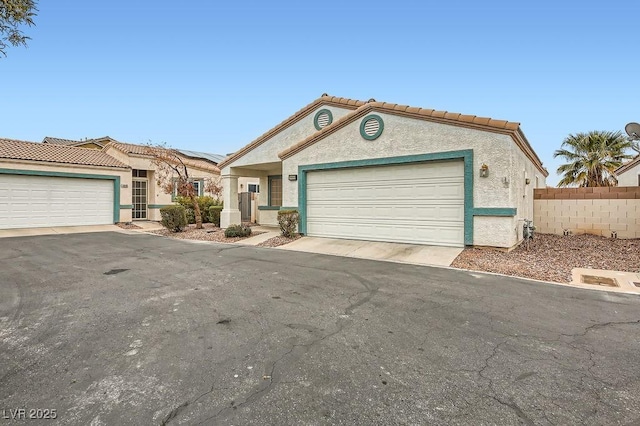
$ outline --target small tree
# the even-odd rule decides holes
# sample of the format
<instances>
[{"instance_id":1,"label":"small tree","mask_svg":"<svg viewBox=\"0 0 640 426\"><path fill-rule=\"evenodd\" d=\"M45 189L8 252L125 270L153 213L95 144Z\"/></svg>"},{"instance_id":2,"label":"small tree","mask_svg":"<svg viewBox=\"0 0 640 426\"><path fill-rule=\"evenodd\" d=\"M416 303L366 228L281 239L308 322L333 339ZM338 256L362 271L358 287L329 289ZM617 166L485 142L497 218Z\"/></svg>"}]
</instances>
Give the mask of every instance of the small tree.
<instances>
[{"instance_id":1,"label":"small tree","mask_svg":"<svg viewBox=\"0 0 640 426\"><path fill-rule=\"evenodd\" d=\"M162 145L147 146L147 155L153 157L151 161L156 167L156 180L159 186L168 194L176 193L181 196L189 199L194 210L196 229L203 229L202 217L198 200L198 196L187 166L184 162L183 157L175 150ZM219 197L222 190L219 180L209 179L205 179L205 190Z\"/></svg>"},{"instance_id":2,"label":"small tree","mask_svg":"<svg viewBox=\"0 0 640 426\"><path fill-rule=\"evenodd\" d=\"M21 25L34 26L33 18L38 10L36 9L37 1L33 0L0 0L0 55L5 56L8 43L14 46L27 45L27 41L31 38L25 35L20 29Z\"/></svg>"}]
</instances>

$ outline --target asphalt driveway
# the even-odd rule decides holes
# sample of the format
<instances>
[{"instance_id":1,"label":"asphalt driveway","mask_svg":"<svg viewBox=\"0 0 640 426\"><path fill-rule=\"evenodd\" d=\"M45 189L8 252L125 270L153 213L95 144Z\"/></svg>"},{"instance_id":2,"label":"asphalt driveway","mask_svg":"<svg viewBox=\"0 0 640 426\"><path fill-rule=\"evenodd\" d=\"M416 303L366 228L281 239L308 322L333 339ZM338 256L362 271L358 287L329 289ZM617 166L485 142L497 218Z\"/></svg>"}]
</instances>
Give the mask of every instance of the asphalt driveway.
<instances>
[{"instance_id":1,"label":"asphalt driveway","mask_svg":"<svg viewBox=\"0 0 640 426\"><path fill-rule=\"evenodd\" d=\"M640 421L640 297L582 290L460 271L244 246L194 243L146 235L99 233L3 239L0 251L0 416L8 417L17 410L55 409L58 424L475 424L628 424ZM22 419L14 423L38 424Z\"/></svg>"}]
</instances>

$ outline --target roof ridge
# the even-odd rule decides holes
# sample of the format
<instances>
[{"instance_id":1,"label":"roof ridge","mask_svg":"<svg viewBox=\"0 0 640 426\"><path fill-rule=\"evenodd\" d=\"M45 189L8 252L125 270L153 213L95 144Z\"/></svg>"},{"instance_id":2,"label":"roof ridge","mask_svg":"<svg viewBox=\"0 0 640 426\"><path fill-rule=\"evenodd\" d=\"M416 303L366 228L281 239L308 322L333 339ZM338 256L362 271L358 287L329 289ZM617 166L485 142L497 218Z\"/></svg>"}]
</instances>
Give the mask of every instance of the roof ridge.
<instances>
[{"instance_id":1,"label":"roof ridge","mask_svg":"<svg viewBox=\"0 0 640 426\"><path fill-rule=\"evenodd\" d=\"M314 108L323 103L333 104L352 109L356 109L367 103L363 101L329 95L324 92L320 97L297 111L293 114L234 153L230 155L217 165L221 168L240 158L278 133L301 119L309 113Z\"/></svg>"},{"instance_id":2,"label":"roof ridge","mask_svg":"<svg viewBox=\"0 0 640 426\"><path fill-rule=\"evenodd\" d=\"M89 149L72 146L44 143L4 138L0 138L0 158L20 160L25 160L82 165L125 168L129 168L129 166L104 152L100 150Z\"/></svg>"},{"instance_id":3,"label":"roof ridge","mask_svg":"<svg viewBox=\"0 0 640 426\"><path fill-rule=\"evenodd\" d=\"M541 161L522 132L519 122L514 122L458 113L385 102L370 100L353 111L297 143L279 153L279 158L283 160L311 145L345 125L373 110L381 110L387 113L460 126L481 129L496 132L510 134L516 143L527 157L531 160L542 173L549 175Z\"/></svg>"}]
</instances>

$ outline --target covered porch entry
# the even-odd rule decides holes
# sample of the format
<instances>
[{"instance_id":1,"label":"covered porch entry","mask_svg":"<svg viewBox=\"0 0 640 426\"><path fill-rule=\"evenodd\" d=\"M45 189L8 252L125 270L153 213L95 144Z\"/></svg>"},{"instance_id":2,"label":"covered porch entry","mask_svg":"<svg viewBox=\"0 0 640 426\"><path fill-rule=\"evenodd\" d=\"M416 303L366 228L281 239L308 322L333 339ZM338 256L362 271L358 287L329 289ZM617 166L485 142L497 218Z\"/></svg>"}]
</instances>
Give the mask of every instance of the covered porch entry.
<instances>
[{"instance_id":1,"label":"covered porch entry","mask_svg":"<svg viewBox=\"0 0 640 426\"><path fill-rule=\"evenodd\" d=\"M256 204L255 215L256 223L267 226L277 226L277 213L282 205L283 194L282 175L282 162L269 163L255 164L239 167L230 167L228 173L222 175L224 208L221 213L221 227L225 228L234 224L241 224L247 216L247 212L242 213L242 208L246 208L249 196L252 202ZM249 187L245 182L249 180L254 180L259 179L258 190L252 186L253 193L248 196L243 194L243 191L250 192Z\"/></svg>"}]
</instances>

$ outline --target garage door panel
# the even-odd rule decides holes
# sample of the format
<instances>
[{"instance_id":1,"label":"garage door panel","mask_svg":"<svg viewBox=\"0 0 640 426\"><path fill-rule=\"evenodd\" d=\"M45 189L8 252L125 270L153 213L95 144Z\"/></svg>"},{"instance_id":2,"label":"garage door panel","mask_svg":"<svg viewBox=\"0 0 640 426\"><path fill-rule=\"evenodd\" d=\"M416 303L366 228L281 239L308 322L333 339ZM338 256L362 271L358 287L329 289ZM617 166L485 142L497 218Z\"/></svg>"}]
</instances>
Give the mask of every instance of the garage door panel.
<instances>
[{"instance_id":1,"label":"garage door panel","mask_svg":"<svg viewBox=\"0 0 640 426\"><path fill-rule=\"evenodd\" d=\"M114 197L112 180L68 178L18 175L0 175L0 186L2 190L0 200L0 229L54 226L113 224Z\"/></svg>"},{"instance_id":2,"label":"garage door panel","mask_svg":"<svg viewBox=\"0 0 640 426\"><path fill-rule=\"evenodd\" d=\"M309 172L307 179L307 234L312 236L428 244L462 246L464 242L464 168L462 160L444 162L331 170Z\"/></svg>"},{"instance_id":3,"label":"garage door panel","mask_svg":"<svg viewBox=\"0 0 640 426\"><path fill-rule=\"evenodd\" d=\"M423 222L418 225L414 224L393 224L382 221L364 223L353 219L345 218L341 220L326 222L309 222L307 226L307 234L312 235L318 235L333 238L362 239L376 241L387 241L405 243L416 243L416 235L420 235L422 242L440 245L458 245L460 240L464 238L463 231L459 223L447 224L435 222L427 223Z\"/></svg>"}]
</instances>

